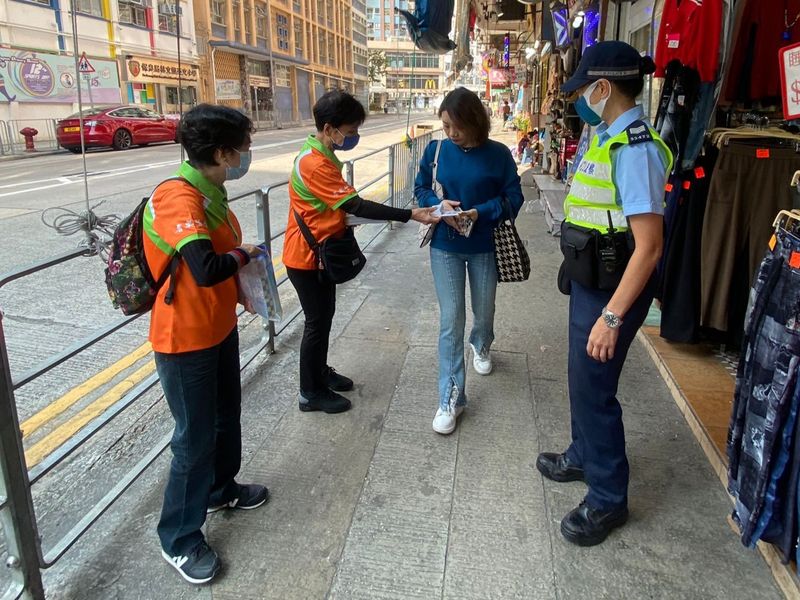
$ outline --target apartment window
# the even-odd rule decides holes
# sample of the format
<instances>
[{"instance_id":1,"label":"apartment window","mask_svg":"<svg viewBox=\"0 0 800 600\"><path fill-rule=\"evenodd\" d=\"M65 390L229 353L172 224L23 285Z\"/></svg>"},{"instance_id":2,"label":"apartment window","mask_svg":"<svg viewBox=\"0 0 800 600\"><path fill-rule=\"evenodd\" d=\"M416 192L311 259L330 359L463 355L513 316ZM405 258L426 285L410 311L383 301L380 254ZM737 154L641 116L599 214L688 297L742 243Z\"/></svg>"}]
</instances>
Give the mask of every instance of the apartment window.
<instances>
[{"instance_id":1,"label":"apartment window","mask_svg":"<svg viewBox=\"0 0 800 600\"><path fill-rule=\"evenodd\" d=\"M47 6L51 6L51 4L50 0L30 0L34 2L34 3L38 3ZM79 9L78 12L81 12Z\"/></svg>"},{"instance_id":2,"label":"apartment window","mask_svg":"<svg viewBox=\"0 0 800 600\"><path fill-rule=\"evenodd\" d=\"M226 25L226 4L224 0L211 0L211 20L213 24L222 25Z\"/></svg>"},{"instance_id":3,"label":"apartment window","mask_svg":"<svg viewBox=\"0 0 800 600\"><path fill-rule=\"evenodd\" d=\"M325 33L319 30L318 35L319 61L320 64L327 62L327 42Z\"/></svg>"},{"instance_id":4,"label":"apartment window","mask_svg":"<svg viewBox=\"0 0 800 600\"><path fill-rule=\"evenodd\" d=\"M316 4L317 16L317 22L322 23L324 19L324 0L317 0Z\"/></svg>"},{"instance_id":5,"label":"apartment window","mask_svg":"<svg viewBox=\"0 0 800 600\"><path fill-rule=\"evenodd\" d=\"M174 3L158 3L158 9L159 31L168 32L176 35L178 31L178 26L177 17L175 13L176 7Z\"/></svg>"},{"instance_id":6,"label":"apartment window","mask_svg":"<svg viewBox=\"0 0 800 600\"><path fill-rule=\"evenodd\" d=\"M258 38L266 40L268 34L268 30L267 5L262 3L258 3L255 5L256 17L256 32Z\"/></svg>"},{"instance_id":7,"label":"apartment window","mask_svg":"<svg viewBox=\"0 0 800 600\"><path fill-rule=\"evenodd\" d=\"M234 1L232 5L233 21L234 26L234 30L239 33L241 29L240 4L238 1Z\"/></svg>"},{"instance_id":8,"label":"apartment window","mask_svg":"<svg viewBox=\"0 0 800 600\"><path fill-rule=\"evenodd\" d=\"M75 0L75 9L77 13L81 13L101 17L103 16L101 0ZM46 5L50 5L50 0L39 2Z\"/></svg>"},{"instance_id":9,"label":"apartment window","mask_svg":"<svg viewBox=\"0 0 800 600\"><path fill-rule=\"evenodd\" d=\"M119 10L119 21L122 23L132 24L137 26L146 27L146 17L144 4L143 0L119 0L118 4Z\"/></svg>"},{"instance_id":10,"label":"apartment window","mask_svg":"<svg viewBox=\"0 0 800 600\"><path fill-rule=\"evenodd\" d=\"M296 57L303 57L303 26L301 21L296 20L294 24L294 37L295 53Z\"/></svg>"},{"instance_id":11,"label":"apartment window","mask_svg":"<svg viewBox=\"0 0 800 600\"><path fill-rule=\"evenodd\" d=\"M252 12L250 3L246 2L244 6L244 27L248 42L251 38L252 30Z\"/></svg>"},{"instance_id":12,"label":"apartment window","mask_svg":"<svg viewBox=\"0 0 800 600\"><path fill-rule=\"evenodd\" d=\"M332 29L333 26L333 0L327 0L326 6L326 10L327 26Z\"/></svg>"},{"instance_id":13,"label":"apartment window","mask_svg":"<svg viewBox=\"0 0 800 600\"><path fill-rule=\"evenodd\" d=\"M281 13L275 13L275 27L276 37L278 41L278 49L288 53L290 48L290 37L288 16Z\"/></svg>"},{"instance_id":14,"label":"apartment window","mask_svg":"<svg viewBox=\"0 0 800 600\"><path fill-rule=\"evenodd\" d=\"M329 65L335 65L335 41L333 36L328 36L328 61Z\"/></svg>"}]
</instances>

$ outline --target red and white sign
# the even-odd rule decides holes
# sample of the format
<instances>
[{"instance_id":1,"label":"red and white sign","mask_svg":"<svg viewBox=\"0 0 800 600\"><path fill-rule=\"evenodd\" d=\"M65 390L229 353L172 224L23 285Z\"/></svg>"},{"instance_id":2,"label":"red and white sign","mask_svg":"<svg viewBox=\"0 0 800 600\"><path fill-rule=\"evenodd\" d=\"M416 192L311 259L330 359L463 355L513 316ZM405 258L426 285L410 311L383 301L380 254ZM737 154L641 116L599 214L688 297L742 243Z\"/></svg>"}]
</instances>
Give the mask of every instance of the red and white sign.
<instances>
[{"instance_id":1,"label":"red and white sign","mask_svg":"<svg viewBox=\"0 0 800 600\"><path fill-rule=\"evenodd\" d=\"M494 68L489 71L489 81L492 88L503 88L510 87L511 84L516 81L516 75L514 70L498 68Z\"/></svg>"},{"instance_id":2,"label":"red and white sign","mask_svg":"<svg viewBox=\"0 0 800 600\"><path fill-rule=\"evenodd\" d=\"M788 120L800 118L800 43L780 49L780 53L781 79L784 119Z\"/></svg>"},{"instance_id":3,"label":"red and white sign","mask_svg":"<svg viewBox=\"0 0 800 600\"><path fill-rule=\"evenodd\" d=\"M87 57L85 51L80 56L78 64L78 68L81 73L94 73L95 71L94 67L92 66Z\"/></svg>"}]
</instances>

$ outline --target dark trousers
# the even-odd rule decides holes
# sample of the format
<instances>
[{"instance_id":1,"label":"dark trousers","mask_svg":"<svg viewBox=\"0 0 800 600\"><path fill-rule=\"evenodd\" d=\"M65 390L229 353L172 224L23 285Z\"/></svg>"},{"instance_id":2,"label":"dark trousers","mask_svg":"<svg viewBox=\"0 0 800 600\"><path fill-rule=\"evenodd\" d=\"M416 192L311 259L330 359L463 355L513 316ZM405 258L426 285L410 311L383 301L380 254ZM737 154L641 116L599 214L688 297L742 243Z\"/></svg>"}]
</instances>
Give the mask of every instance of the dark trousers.
<instances>
[{"instance_id":1,"label":"dark trousers","mask_svg":"<svg viewBox=\"0 0 800 600\"><path fill-rule=\"evenodd\" d=\"M625 316L612 360L604 363L595 360L587 354L587 343L591 331L613 293L587 288L573 281L570 298L570 307L568 371L572 432L572 443L566 453L570 461L583 467L589 490L585 501L594 508L604 510L620 508L626 505L629 476L629 464L626 456L622 410L616 396L619 379L630 345L646 317L653 297L654 285L650 283Z\"/></svg>"},{"instance_id":2,"label":"dark trousers","mask_svg":"<svg viewBox=\"0 0 800 600\"><path fill-rule=\"evenodd\" d=\"M238 331L235 327L224 341L208 349L178 354L155 353L156 366L168 405L175 421L175 427L171 445L173 456L158 531L162 547L171 556L187 554L203 538L201 528L205 521L208 506L227 502L237 497L238 487L234 479L240 468L241 454L241 429L240 425L241 395Z\"/></svg>"},{"instance_id":3,"label":"dark trousers","mask_svg":"<svg viewBox=\"0 0 800 600\"><path fill-rule=\"evenodd\" d=\"M316 270L304 270L287 268L288 277L297 292L305 318L305 326L300 351L300 390L302 394L313 394L328 390L325 375L331 327L335 311L335 298L336 284L320 281Z\"/></svg>"}]
</instances>

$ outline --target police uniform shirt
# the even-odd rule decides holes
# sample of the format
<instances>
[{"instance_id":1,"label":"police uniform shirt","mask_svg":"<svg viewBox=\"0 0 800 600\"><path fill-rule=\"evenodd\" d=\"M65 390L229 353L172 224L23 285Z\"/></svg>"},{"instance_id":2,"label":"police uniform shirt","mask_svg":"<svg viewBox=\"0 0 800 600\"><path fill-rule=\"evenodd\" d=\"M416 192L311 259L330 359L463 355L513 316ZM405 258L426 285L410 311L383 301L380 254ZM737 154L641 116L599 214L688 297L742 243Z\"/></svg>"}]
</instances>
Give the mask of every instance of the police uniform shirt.
<instances>
[{"instance_id":1,"label":"police uniform shirt","mask_svg":"<svg viewBox=\"0 0 800 600\"><path fill-rule=\"evenodd\" d=\"M612 151L613 181L618 191L617 204L621 206L625 216L629 217L642 214L664 214L664 191L668 176L667 167L656 143L650 142L628 144ZM604 145L608 140L628 129L637 121L644 121L644 112L642 106L638 105L621 115L610 125L601 122L596 131L600 147Z\"/></svg>"}]
</instances>

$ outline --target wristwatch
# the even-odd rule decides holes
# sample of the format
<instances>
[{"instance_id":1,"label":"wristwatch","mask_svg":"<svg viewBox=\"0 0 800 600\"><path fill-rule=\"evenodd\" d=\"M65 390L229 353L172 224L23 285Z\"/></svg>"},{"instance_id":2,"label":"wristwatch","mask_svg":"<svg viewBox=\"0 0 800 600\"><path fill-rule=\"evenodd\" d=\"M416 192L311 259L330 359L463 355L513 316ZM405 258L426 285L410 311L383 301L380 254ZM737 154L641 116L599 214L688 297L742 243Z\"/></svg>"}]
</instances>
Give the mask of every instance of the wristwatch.
<instances>
[{"instance_id":1,"label":"wristwatch","mask_svg":"<svg viewBox=\"0 0 800 600\"><path fill-rule=\"evenodd\" d=\"M617 329L621 326L623 321L619 316L610 311L605 307L602 312L602 317L607 327L611 329Z\"/></svg>"}]
</instances>

